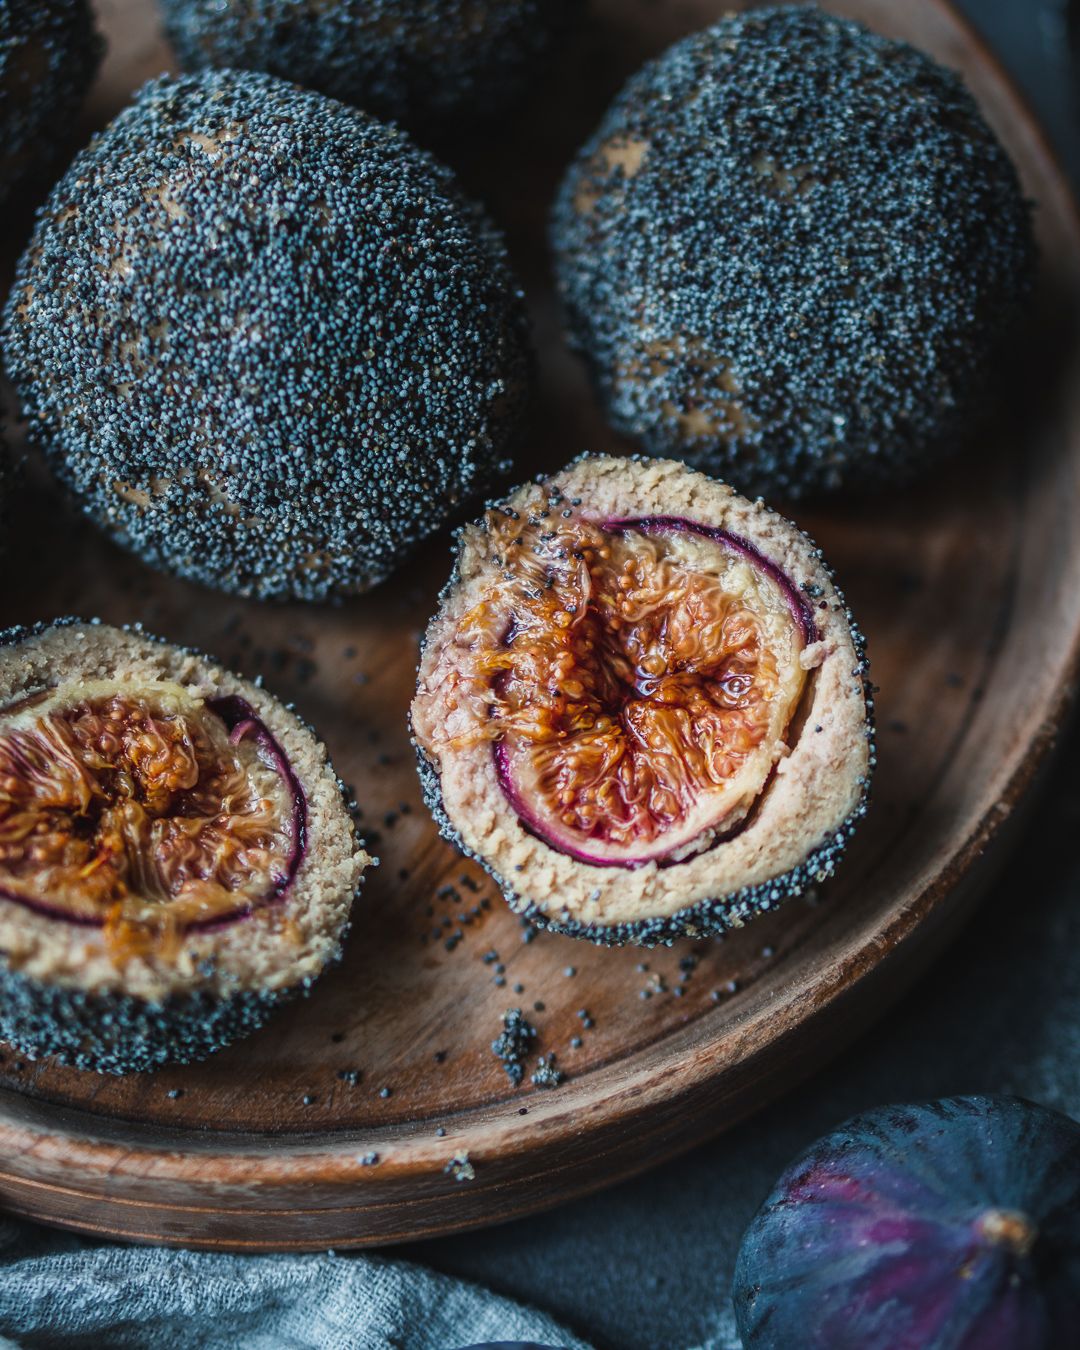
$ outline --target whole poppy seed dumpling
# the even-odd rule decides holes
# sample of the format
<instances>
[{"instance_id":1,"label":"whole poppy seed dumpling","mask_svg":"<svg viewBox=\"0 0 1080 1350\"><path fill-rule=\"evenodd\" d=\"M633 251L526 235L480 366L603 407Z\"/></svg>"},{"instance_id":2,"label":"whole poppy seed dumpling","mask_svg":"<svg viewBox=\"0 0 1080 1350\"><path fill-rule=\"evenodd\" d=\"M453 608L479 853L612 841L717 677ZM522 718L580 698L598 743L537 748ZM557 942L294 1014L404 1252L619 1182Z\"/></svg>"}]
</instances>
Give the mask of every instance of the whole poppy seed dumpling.
<instances>
[{"instance_id":1,"label":"whole poppy seed dumpling","mask_svg":"<svg viewBox=\"0 0 1080 1350\"><path fill-rule=\"evenodd\" d=\"M151 564L241 595L317 598L360 591L379 580L465 498L483 489L509 452L527 394L530 366L525 311L500 239L478 210L459 194L453 176L400 133L359 111L265 75L224 71L152 82L76 160L43 207L5 313L6 359L33 437L84 510L120 542Z\"/></svg>"},{"instance_id":2,"label":"whole poppy seed dumpling","mask_svg":"<svg viewBox=\"0 0 1080 1350\"><path fill-rule=\"evenodd\" d=\"M897 477L955 444L979 406L989 359L1019 315L1031 287L1035 254L1029 214L1013 166L959 78L917 50L810 7L783 7L733 16L678 43L631 78L565 176L551 222L558 278L572 337L584 354L611 422L654 454L676 455L749 491L795 495L857 481Z\"/></svg>"},{"instance_id":3,"label":"whole poppy seed dumpling","mask_svg":"<svg viewBox=\"0 0 1080 1350\"><path fill-rule=\"evenodd\" d=\"M555 48L581 0L160 0L169 37L185 69L196 70L210 66L255 69L282 76L411 127L437 130L447 122L458 124L493 115L515 101Z\"/></svg>"},{"instance_id":4,"label":"whole poppy seed dumpling","mask_svg":"<svg viewBox=\"0 0 1080 1350\"><path fill-rule=\"evenodd\" d=\"M95 28L88 0L4 0L0 5L0 199L40 168L43 157L49 159L52 144L67 134L98 69L104 45Z\"/></svg>"}]
</instances>

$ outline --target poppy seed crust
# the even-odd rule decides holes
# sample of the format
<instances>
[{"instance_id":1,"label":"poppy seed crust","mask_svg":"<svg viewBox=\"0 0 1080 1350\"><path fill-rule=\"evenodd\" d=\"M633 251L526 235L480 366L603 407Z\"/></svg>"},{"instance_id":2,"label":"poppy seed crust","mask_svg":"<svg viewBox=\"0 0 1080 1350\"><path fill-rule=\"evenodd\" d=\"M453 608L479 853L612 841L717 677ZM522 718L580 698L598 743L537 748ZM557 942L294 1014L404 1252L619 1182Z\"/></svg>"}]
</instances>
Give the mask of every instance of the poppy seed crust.
<instances>
[{"instance_id":1,"label":"poppy seed crust","mask_svg":"<svg viewBox=\"0 0 1080 1350\"><path fill-rule=\"evenodd\" d=\"M8 195L14 188L40 169L42 157L49 158L50 142L62 138L68 132L98 68L104 48L86 0L5 0L0 10L0 199Z\"/></svg>"},{"instance_id":2,"label":"poppy seed crust","mask_svg":"<svg viewBox=\"0 0 1080 1350\"><path fill-rule=\"evenodd\" d=\"M526 402L530 372L527 319L501 240L479 211L460 195L451 174L395 129L336 102L262 74L223 71L152 82L76 160L42 209L5 314L6 359L33 437L82 508L115 539L153 565L236 594L316 600L363 590L381 578L464 499L486 487L510 448Z\"/></svg>"},{"instance_id":3,"label":"poppy seed crust","mask_svg":"<svg viewBox=\"0 0 1080 1350\"><path fill-rule=\"evenodd\" d=\"M260 1027L275 1009L311 991L322 972L340 962L353 902L371 858L356 835L348 795L313 730L269 694L222 669L211 657L146 635L139 626L119 630L99 622L68 618L0 631L0 701L8 709L24 695L49 688L65 677L91 689L102 679L120 689L172 680L198 692L213 715L249 728L257 723L265 730L264 753L273 753L294 794L293 852L287 875L253 902L208 924L175 919L175 947L148 928L118 955L106 936L107 913L76 918L39 872L40 889L12 890L12 848L4 860L4 888L0 898L0 1038L33 1059L53 1055L78 1068L120 1074L199 1060ZM167 865L168 848L160 834L154 866Z\"/></svg>"},{"instance_id":4,"label":"poppy seed crust","mask_svg":"<svg viewBox=\"0 0 1080 1350\"><path fill-rule=\"evenodd\" d=\"M581 0L328 0L159 0L169 37L185 69L228 67L266 71L409 126L437 132L443 123L461 124L490 116L515 101L562 36Z\"/></svg>"},{"instance_id":5,"label":"poppy seed crust","mask_svg":"<svg viewBox=\"0 0 1080 1350\"><path fill-rule=\"evenodd\" d=\"M903 475L956 443L981 402L989 360L1017 318L1031 289L1035 257L1029 212L1012 165L959 77L912 48L810 7L772 8L730 17L674 46L630 79L564 178L551 221L557 273L572 339L584 354L612 425L638 439L649 454L677 456L748 491L793 495Z\"/></svg>"},{"instance_id":6,"label":"poppy seed crust","mask_svg":"<svg viewBox=\"0 0 1080 1350\"><path fill-rule=\"evenodd\" d=\"M221 1000L200 992L177 996L153 1005L114 991L98 994L55 986L31 978L0 961L0 1038L33 1059L53 1056L76 1069L119 1075L152 1071L169 1064L200 1062L234 1041L257 1031L275 1009L310 991L310 984L283 990L245 990Z\"/></svg>"}]
</instances>

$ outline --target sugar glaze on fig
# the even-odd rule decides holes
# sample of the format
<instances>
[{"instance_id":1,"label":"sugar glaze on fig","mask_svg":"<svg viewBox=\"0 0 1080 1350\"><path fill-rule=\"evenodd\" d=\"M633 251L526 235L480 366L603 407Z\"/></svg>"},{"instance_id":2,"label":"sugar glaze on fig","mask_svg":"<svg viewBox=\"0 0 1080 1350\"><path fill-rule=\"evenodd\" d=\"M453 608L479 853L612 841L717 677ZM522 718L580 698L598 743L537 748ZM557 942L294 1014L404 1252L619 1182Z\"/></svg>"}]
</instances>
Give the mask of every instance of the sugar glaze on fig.
<instances>
[{"instance_id":1,"label":"sugar glaze on fig","mask_svg":"<svg viewBox=\"0 0 1080 1350\"><path fill-rule=\"evenodd\" d=\"M862 644L815 548L794 527L726 487L674 463L585 456L552 479L524 487L462 532L458 566L427 635L412 716L424 788L443 831L490 868L513 906L543 925L606 941L646 941L730 927L827 874L864 802L872 755Z\"/></svg>"}]
</instances>

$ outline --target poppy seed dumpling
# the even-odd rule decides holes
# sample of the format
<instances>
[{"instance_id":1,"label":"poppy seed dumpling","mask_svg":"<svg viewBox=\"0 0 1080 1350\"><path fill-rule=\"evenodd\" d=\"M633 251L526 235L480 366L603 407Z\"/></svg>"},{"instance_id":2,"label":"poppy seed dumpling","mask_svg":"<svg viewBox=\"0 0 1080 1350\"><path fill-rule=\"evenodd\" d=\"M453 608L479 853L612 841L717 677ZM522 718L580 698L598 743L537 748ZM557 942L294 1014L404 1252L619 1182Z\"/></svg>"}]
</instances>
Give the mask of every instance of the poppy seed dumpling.
<instances>
[{"instance_id":1,"label":"poppy seed dumpling","mask_svg":"<svg viewBox=\"0 0 1080 1350\"><path fill-rule=\"evenodd\" d=\"M68 134L100 63L104 44L96 31L88 0L4 0L0 5L0 199L41 168L41 160L50 158L56 143Z\"/></svg>"},{"instance_id":2,"label":"poppy seed dumpling","mask_svg":"<svg viewBox=\"0 0 1080 1350\"><path fill-rule=\"evenodd\" d=\"M361 591L380 579L467 497L483 488L511 449L530 379L527 320L501 241L479 211L460 195L451 174L395 130L338 103L264 75L226 71L152 82L76 159L45 205L20 265L6 314L6 361L34 438L83 509L118 541L155 566L240 595L313 599Z\"/></svg>"},{"instance_id":3,"label":"poppy seed dumpling","mask_svg":"<svg viewBox=\"0 0 1080 1350\"><path fill-rule=\"evenodd\" d=\"M340 785L315 734L271 695L194 652L107 625L67 620L0 634L0 1037L30 1056L55 1055L74 1066L119 1074L200 1059L259 1026L276 1006L306 991L339 954L354 896L369 858L358 841Z\"/></svg>"},{"instance_id":4,"label":"poppy seed dumpling","mask_svg":"<svg viewBox=\"0 0 1080 1350\"><path fill-rule=\"evenodd\" d=\"M1031 288L1035 255L1029 212L1012 165L959 77L916 50L809 6L748 11L680 41L630 79L564 177L551 222L557 273L572 338L583 353L612 423L651 453L678 456L749 491L793 496L859 482L901 477L955 445L980 409L992 356L1019 316Z\"/></svg>"},{"instance_id":5,"label":"poppy seed dumpling","mask_svg":"<svg viewBox=\"0 0 1080 1350\"><path fill-rule=\"evenodd\" d=\"M605 943L648 943L730 929L830 875L865 804L873 753L867 678L860 637L815 545L787 521L722 484L673 461L585 456L551 478L524 486L461 533L457 566L426 635L411 716L425 796L443 833L490 870L513 908L540 926Z\"/></svg>"},{"instance_id":6,"label":"poppy seed dumpling","mask_svg":"<svg viewBox=\"0 0 1080 1350\"><path fill-rule=\"evenodd\" d=\"M553 49L580 0L223 0L160 0L168 34L184 68L229 67L260 70L283 77L411 127L437 131L446 122L461 124L494 114L516 100Z\"/></svg>"}]
</instances>

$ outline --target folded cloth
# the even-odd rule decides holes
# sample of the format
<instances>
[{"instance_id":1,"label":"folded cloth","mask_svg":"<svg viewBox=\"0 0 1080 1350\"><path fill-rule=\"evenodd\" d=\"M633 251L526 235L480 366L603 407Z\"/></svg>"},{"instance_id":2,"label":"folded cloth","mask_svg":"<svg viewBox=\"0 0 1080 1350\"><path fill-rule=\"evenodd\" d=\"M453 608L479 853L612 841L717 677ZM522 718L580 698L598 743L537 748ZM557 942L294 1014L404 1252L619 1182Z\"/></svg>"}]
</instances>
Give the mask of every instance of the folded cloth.
<instances>
[{"instance_id":1,"label":"folded cloth","mask_svg":"<svg viewBox=\"0 0 1080 1350\"><path fill-rule=\"evenodd\" d=\"M452 1350L482 1342L532 1341L566 1350L590 1350L545 1314L497 1296L476 1285L444 1276L404 1261L365 1255L243 1256L95 1243L14 1221L0 1220L0 1350L46 1347L138 1347L142 1350L298 1350Z\"/></svg>"}]
</instances>

